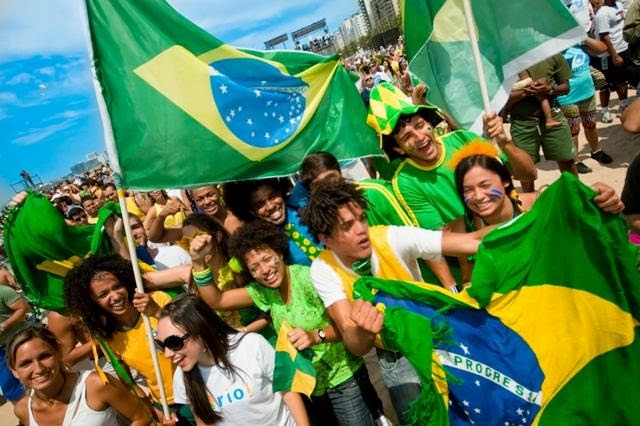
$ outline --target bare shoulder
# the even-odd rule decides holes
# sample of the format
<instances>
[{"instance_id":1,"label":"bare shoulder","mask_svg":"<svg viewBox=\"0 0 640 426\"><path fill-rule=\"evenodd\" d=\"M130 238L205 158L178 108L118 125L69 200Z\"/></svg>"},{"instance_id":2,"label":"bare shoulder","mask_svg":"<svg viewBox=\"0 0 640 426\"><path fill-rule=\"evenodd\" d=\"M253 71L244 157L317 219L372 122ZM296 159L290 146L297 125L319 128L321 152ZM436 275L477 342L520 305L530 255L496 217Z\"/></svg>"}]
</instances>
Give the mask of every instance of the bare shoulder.
<instances>
[{"instance_id":1,"label":"bare shoulder","mask_svg":"<svg viewBox=\"0 0 640 426\"><path fill-rule=\"evenodd\" d=\"M19 420L21 425L25 426L29 426L28 403L29 399L27 395L18 401L14 403L14 414Z\"/></svg>"}]
</instances>

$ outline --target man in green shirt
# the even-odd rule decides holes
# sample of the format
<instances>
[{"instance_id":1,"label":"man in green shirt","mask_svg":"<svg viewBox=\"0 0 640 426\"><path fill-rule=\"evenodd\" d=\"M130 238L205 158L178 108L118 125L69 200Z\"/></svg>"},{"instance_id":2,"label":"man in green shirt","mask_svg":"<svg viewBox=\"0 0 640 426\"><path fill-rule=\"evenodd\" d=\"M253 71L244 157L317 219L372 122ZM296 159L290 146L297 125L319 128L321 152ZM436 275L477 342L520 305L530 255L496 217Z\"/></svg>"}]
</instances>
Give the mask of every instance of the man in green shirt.
<instances>
[{"instance_id":1,"label":"man in green shirt","mask_svg":"<svg viewBox=\"0 0 640 426\"><path fill-rule=\"evenodd\" d=\"M375 87L371 95L368 124L380 134L383 141L383 148L390 162L396 166L392 181L394 193L413 221L424 229L437 230L464 216L464 207L457 192L454 177L454 169L447 164L457 151L473 140L481 137L464 129L440 135L433 130L444 119L434 105L415 105L394 86L383 83ZM484 129L488 137L495 139L502 151L503 158L508 164L513 174L520 179L535 179L537 173L534 165L527 153L515 146L504 130L502 120L492 112L485 116Z\"/></svg>"},{"instance_id":2,"label":"man in green shirt","mask_svg":"<svg viewBox=\"0 0 640 426\"><path fill-rule=\"evenodd\" d=\"M531 67L527 71L534 82L524 89L512 90L507 105L511 112L511 134L516 145L527 153L536 164L540 159L539 151L541 147L547 160L556 161L561 172L568 171L576 175L575 154L570 128L565 117L559 109L555 108L552 111L553 118L562 124L547 128L539 97L544 97L554 100L556 96L567 94L569 90L569 80L572 76L570 67L562 54L557 54ZM533 179L520 178L524 192L531 192L535 191ZM547 83L542 83L538 80L545 78Z\"/></svg>"}]
</instances>

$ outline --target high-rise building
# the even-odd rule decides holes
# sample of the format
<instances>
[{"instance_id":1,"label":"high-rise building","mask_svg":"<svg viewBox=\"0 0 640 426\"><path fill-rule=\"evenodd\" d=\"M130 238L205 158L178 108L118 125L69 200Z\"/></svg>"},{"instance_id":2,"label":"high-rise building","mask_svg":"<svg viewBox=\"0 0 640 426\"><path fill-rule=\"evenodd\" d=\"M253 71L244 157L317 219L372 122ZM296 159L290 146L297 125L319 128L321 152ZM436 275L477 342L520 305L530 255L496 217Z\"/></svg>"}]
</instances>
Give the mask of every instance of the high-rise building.
<instances>
[{"instance_id":1,"label":"high-rise building","mask_svg":"<svg viewBox=\"0 0 640 426\"><path fill-rule=\"evenodd\" d=\"M341 34L342 42L345 46L352 43L357 42L361 37L365 36L368 32L366 23L365 19L362 14L363 13L358 12L347 18L343 21L340 27L339 31Z\"/></svg>"},{"instance_id":2,"label":"high-rise building","mask_svg":"<svg viewBox=\"0 0 640 426\"><path fill-rule=\"evenodd\" d=\"M359 0L359 10L364 16L368 31L374 30L379 27L382 26L392 18L400 14L400 9L399 0Z\"/></svg>"}]
</instances>

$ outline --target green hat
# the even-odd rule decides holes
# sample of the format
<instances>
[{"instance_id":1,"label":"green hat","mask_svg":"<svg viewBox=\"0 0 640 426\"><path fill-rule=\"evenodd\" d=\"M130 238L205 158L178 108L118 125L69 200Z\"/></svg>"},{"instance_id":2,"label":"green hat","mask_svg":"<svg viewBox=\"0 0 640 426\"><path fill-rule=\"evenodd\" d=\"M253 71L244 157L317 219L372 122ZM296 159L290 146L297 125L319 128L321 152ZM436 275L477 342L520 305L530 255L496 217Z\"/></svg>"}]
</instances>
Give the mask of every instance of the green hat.
<instances>
[{"instance_id":1,"label":"green hat","mask_svg":"<svg viewBox=\"0 0 640 426\"><path fill-rule=\"evenodd\" d=\"M434 126L440 123L443 119L442 115L438 112L438 108L430 104L426 105L414 105L411 100L398 88L391 84L386 82L382 82L373 88L370 95L369 112L366 123L380 134L385 135L390 135L393 131L401 115L412 115L418 113L426 119Z\"/></svg>"}]
</instances>

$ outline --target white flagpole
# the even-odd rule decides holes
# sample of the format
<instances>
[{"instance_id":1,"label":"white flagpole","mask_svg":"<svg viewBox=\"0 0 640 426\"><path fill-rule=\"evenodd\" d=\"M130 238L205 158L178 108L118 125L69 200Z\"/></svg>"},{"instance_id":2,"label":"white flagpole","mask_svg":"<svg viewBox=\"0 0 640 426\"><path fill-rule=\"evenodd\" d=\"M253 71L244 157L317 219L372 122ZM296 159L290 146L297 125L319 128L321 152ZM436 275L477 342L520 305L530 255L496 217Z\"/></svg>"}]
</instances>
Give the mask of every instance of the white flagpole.
<instances>
[{"instance_id":1,"label":"white flagpole","mask_svg":"<svg viewBox=\"0 0 640 426\"><path fill-rule=\"evenodd\" d=\"M478 36L476 30L475 22L471 5L470 0L462 0L463 7L472 50L472 53L480 87L481 94L484 107L485 113L491 110L489 95L481 59L480 51L478 45Z\"/></svg>"},{"instance_id":2,"label":"white flagpole","mask_svg":"<svg viewBox=\"0 0 640 426\"><path fill-rule=\"evenodd\" d=\"M132 233L129 214L127 210L124 194L124 190L121 186L121 178L122 174L110 119L100 84L97 78L91 41L88 12L85 0L83 1L85 16L85 34L91 67L96 100L102 120L105 143L111 167L114 173L119 203L121 210L130 258L135 278L137 292L145 292ZM147 339L158 384L164 417L170 419L170 414L163 379L160 368L158 355L154 344L153 333L150 321L146 315L142 315Z\"/></svg>"}]
</instances>

